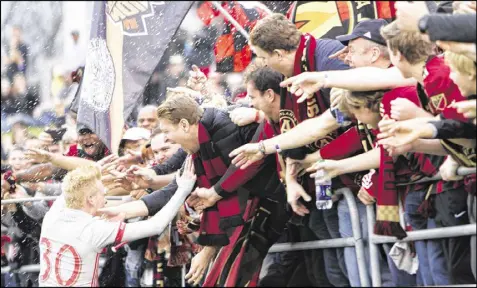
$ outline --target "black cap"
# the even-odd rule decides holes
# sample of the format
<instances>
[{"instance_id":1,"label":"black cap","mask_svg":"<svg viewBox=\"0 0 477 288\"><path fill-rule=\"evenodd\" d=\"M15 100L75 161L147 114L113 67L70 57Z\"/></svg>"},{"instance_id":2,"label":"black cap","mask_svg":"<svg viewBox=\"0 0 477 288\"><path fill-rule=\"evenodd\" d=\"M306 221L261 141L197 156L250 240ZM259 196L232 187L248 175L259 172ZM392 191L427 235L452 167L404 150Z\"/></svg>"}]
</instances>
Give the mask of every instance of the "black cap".
<instances>
[{"instance_id":1,"label":"black cap","mask_svg":"<svg viewBox=\"0 0 477 288\"><path fill-rule=\"evenodd\" d=\"M93 132L89 127L84 124L82 124L78 123L77 126L77 133L80 134L93 134Z\"/></svg>"},{"instance_id":2,"label":"black cap","mask_svg":"<svg viewBox=\"0 0 477 288\"><path fill-rule=\"evenodd\" d=\"M384 25L390 24L386 20L382 19L375 19L371 20L364 20L358 23L353 30L351 34L337 36L336 39L343 43L343 44L347 46L349 41L359 38L363 38L385 46L387 45L385 39L381 36L380 31L381 27L386 26Z\"/></svg>"}]
</instances>

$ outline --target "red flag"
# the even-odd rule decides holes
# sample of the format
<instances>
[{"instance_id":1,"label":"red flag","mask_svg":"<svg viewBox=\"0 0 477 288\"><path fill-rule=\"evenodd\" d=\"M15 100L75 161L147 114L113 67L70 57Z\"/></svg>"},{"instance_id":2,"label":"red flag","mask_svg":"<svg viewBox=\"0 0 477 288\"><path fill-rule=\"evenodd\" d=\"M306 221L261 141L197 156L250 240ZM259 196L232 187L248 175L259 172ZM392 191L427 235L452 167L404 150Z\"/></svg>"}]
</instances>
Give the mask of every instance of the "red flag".
<instances>
[{"instance_id":1,"label":"red flag","mask_svg":"<svg viewBox=\"0 0 477 288\"><path fill-rule=\"evenodd\" d=\"M291 7L286 16L292 20L300 31L311 34L316 38L329 38L333 39L337 36L351 33L358 22L368 19L385 19L391 22L395 17L394 1L297 1Z\"/></svg>"},{"instance_id":2,"label":"red flag","mask_svg":"<svg viewBox=\"0 0 477 288\"><path fill-rule=\"evenodd\" d=\"M233 72L242 72L248 65L251 61L252 57L252 52L245 37L224 17L224 21L225 27L221 34L217 40L214 48L214 52L216 59L217 71L222 73ZM248 2L246 7L237 1L222 1L221 5L249 34L258 20L262 19L267 15L267 11L263 8L259 2ZM206 26L211 25L212 20L219 16L220 12L208 1L204 1L198 7L197 14Z\"/></svg>"}]
</instances>

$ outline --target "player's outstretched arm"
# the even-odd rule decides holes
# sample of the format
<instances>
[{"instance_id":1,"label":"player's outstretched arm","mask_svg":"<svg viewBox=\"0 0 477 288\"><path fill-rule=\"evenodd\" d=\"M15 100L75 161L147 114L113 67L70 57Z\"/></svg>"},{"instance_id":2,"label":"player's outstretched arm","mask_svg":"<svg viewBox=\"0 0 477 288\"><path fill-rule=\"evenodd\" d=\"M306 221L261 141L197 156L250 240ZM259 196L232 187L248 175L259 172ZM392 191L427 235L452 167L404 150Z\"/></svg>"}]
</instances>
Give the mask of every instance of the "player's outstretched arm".
<instances>
[{"instance_id":1,"label":"player's outstretched arm","mask_svg":"<svg viewBox=\"0 0 477 288\"><path fill-rule=\"evenodd\" d=\"M173 219L189 194L191 193L196 181L196 176L194 170L193 162L190 156L186 159L182 176L178 170L176 177L178 188L174 195L171 199L161 210L148 220L127 224L122 239L123 242L128 242L148 237L159 234L166 228Z\"/></svg>"}]
</instances>

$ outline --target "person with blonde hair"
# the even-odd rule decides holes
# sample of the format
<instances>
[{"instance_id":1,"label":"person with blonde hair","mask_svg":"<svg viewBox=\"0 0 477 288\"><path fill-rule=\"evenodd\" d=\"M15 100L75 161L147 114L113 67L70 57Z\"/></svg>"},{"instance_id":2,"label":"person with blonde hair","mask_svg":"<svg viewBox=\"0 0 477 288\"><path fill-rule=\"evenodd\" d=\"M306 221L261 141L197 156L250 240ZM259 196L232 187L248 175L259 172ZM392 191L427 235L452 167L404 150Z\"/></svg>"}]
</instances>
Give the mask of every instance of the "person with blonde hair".
<instances>
[{"instance_id":1,"label":"person with blonde hair","mask_svg":"<svg viewBox=\"0 0 477 288\"><path fill-rule=\"evenodd\" d=\"M133 223L115 222L109 222L94 216L105 204L105 189L101 181L101 172L98 166L92 162L86 166L82 166L68 173L64 179L62 186L63 193L55 202L45 216L43 221L40 242L41 259L40 264L40 286L99 286L98 277L99 273L98 268L100 254L107 245L128 242L152 236L162 232L168 225L193 188L196 178L191 159L187 159L182 174L178 171L176 177L178 188L176 193L165 207L148 220Z\"/></svg>"},{"instance_id":2,"label":"person with blonde hair","mask_svg":"<svg viewBox=\"0 0 477 288\"><path fill-rule=\"evenodd\" d=\"M252 280L269 248L278 238L283 230L288 217L286 210L285 193L277 174L275 157L272 155L246 170L236 169L227 156L232 150L243 144L269 136L254 124L239 127L232 122L227 111L215 108L202 108L195 99L186 93L177 92L158 107L159 127L164 135L165 142L180 144L183 150L192 155L198 179L197 188L188 199L186 203L190 208L202 212L197 243L205 247L191 260L191 267L186 277L189 283L199 284L205 275L207 266L218 251L218 256L206 278L203 286L219 285L243 286ZM162 208L176 192L177 186L175 178L169 185L142 198L138 201L100 210L110 217L115 217L122 213L127 218L151 215ZM245 244L247 249L242 249L237 257L231 255L229 250L221 247L234 247L238 248ZM257 218L257 211L265 211L271 217ZM247 221L252 221L253 225L243 225ZM223 277L218 280L219 270ZM240 207L247 207L244 212ZM241 262L242 257L248 261ZM229 231L236 236L230 236Z\"/></svg>"}]
</instances>

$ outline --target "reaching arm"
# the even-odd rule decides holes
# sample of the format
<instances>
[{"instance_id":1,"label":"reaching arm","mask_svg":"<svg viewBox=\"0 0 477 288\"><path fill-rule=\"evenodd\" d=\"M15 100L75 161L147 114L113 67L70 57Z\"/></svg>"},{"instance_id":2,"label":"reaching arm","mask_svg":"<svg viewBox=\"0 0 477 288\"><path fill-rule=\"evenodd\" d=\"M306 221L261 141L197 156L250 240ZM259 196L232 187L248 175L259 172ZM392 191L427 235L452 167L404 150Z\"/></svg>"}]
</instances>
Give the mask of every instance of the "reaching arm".
<instances>
[{"instance_id":1,"label":"reaching arm","mask_svg":"<svg viewBox=\"0 0 477 288\"><path fill-rule=\"evenodd\" d=\"M295 76L288 78L280 83L280 87L286 87L291 85L291 92L297 96L301 96L297 101L302 103L308 94L314 93L320 89L327 88L339 88L354 91L366 91L392 89L404 86L413 86L417 85L417 81L413 78L404 79L397 67L392 67L385 69L373 67L361 67L353 69L336 71L318 72L305 72Z\"/></svg>"},{"instance_id":2,"label":"reaching arm","mask_svg":"<svg viewBox=\"0 0 477 288\"><path fill-rule=\"evenodd\" d=\"M340 160L341 164L343 168L341 174L345 174L379 168L380 162L380 149L376 148L372 150L362 154L357 155L353 157Z\"/></svg>"},{"instance_id":3,"label":"reaching arm","mask_svg":"<svg viewBox=\"0 0 477 288\"><path fill-rule=\"evenodd\" d=\"M166 186L173 181L175 174L176 173L170 173L172 174L163 175L159 175L152 177L153 178L149 180L148 183L149 184L147 188L151 188L153 190L158 190Z\"/></svg>"},{"instance_id":4,"label":"reaching arm","mask_svg":"<svg viewBox=\"0 0 477 288\"><path fill-rule=\"evenodd\" d=\"M25 171L19 173L15 173L18 182L31 182L44 181L50 179L54 177L58 177L66 174L67 171L58 167L56 167L50 163L43 164L39 164L34 166L30 168Z\"/></svg>"},{"instance_id":5,"label":"reaching arm","mask_svg":"<svg viewBox=\"0 0 477 288\"><path fill-rule=\"evenodd\" d=\"M176 215L179 209L191 191L193 186L192 185L187 187L179 187L175 194L167 204L157 213L151 218L149 220L126 224L126 226L123 237L123 241L128 242L148 237L159 234L166 228ZM141 200L136 202L142 202Z\"/></svg>"},{"instance_id":6,"label":"reaching arm","mask_svg":"<svg viewBox=\"0 0 477 288\"><path fill-rule=\"evenodd\" d=\"M411 152L415 152L427 154L439 155L444 156L448 155L448 154L438 139L418 139L412 143L412 147Z\"/></svg>"},{"instance_id":7,"label":"reaching arm","mask_svg":"<svg viewBox=\"0 0 477 288\"><path fill-rule=\"evenodd\" d=\"M27 158L35 160L36 162L45 163L49 162L53 165L66 170L70 171L82 166L97 165L96 163L90 160L85 159L77 157L65 156L64 155L51 153L43 150L35 149L30 149L25 152L25 155Z\"/></svg>"},{"instance_id":8,"label":"reaching arm","mask_svg":"<svg viewBox=\"0 0 477 288\"><path fill-rule=\"evenodd\" d=\"M228 168L226 172L221 178L214 186L214 189L220 197L228 197L240 187L247 183L251 179L257 175L266 165L267 160L270 161L270 158L266 158L260 160L249 166L245 169L238 169L235 165L231 164ZM257 142L261 140L266 139L273 136L273 129L268 122L263 122L257 129L251 141L252 142Z\"/></svg>"},{"instance_id":9,"label":"reaching arm","mask_svg":"<svg viewBox=\"0 0 477 288\"><path fill-rule=\"evenodd\" d=\"M114 242L122 242L120 241L128 242L159 234L164 230L173 219L186 198L190 193L194 186L196 181L196 177L191 157L186 160L185 167L181 176L179 171L176 173L177 185L176 193L164 207L151 218L148 220L124 225L120 225L117 235L113 241L113 237L108 237L107 240L97 246L110 244Z\"/></svg>"},{"instance_id":10,"label":"reaching arm","mask_svg":"<svg viewBox=\"0 0 477 288\"><path fill-rule=\"evenodd\" d=\"M66 156L58 154L48 153L51 154L51 163L56 166L69 171L73 170L79 167L97 164L95 162L83 158Z\"/></svg>"},{"instance_id":11,"label":"reaching arm","mask_svg":"<svg viewBox=\"0 0 477 288\"><path fill-rule=\"evenodd\" d=\"M341 71L336 71L326 72L328 79L325 83L327 89L328 88L335 87L355 91L366 91L390 89L403 86L410 86L417 85L417 81L413 78L409 78L405 79L397 67L393 67L386 69L371 67L361 67L353 69Z\"/></svg>"},{"instance_id":12,"label":"reaching arm","mask_svg":"<svg viewBox=\"0 0 477 288\"><path fill-rule=\"evenodd\" d=\"M149 215L149 211L145 203L146 202L140 201L142 200L138 200L136 201L130 202L115 206L100 209L99 213L105 213L103 214L114 216L119 214L124 213L124 219L128 219L138 217L145 217Z\"/></svg>"},{"instance_id":13,"label":"reaching arm","mask_svg":"<svg viewBox=\"0 0 477 288\"><path fill-rule=\"evenodd\" d=\"M305 171L310 172L315 172L319 170L324 170L324 175L327 179L331 179L337 176L357 172L364 171L372 169L377 169L380 165L380 148L375 148L375 149L359 155L341 160L336 161L334 160L327 160L316 163ZM315 174L311 174L311 177L315 177Z\"/></svg>"},{"instance_id":14,"label":"reaching arm","mask_svg":"<svg viewBox=\"0 0 477 288\"><path fill-rule=\"evenodd\" d=\"M340 127L336 120L328 109L324 114L318 117L306 120L287 132L263 141L265 148L265 152L268 154L272 154L276 152L276 148L275 145L278 144L282 150L298 148L309 144L321 138L334 131Z\"/></svg>"}]
</instances>

